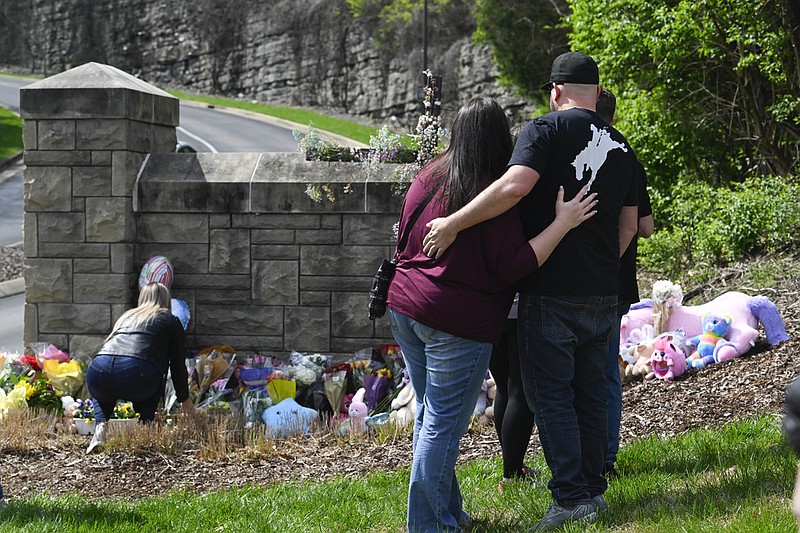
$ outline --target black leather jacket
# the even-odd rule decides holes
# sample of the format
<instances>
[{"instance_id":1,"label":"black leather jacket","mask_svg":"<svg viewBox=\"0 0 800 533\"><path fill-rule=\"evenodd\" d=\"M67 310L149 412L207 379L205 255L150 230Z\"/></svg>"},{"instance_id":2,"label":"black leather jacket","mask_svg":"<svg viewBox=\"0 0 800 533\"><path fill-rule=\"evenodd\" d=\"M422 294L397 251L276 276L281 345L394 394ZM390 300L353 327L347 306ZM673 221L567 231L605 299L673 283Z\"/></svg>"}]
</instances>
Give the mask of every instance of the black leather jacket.
<instances>
[{"instance_id":1,"label":"black leather jacket","mask_svg":"<svg viewBox=\"0 0 800 533\"><path fill-rule=\"evenodd\" d=\"M147 322L135 328L124 325L109 339L103 345L97 355L127 356L145 360L157 366L164 376L170 369L178 403L188 398L188 373L185 363L185 334L179 319L168 312L160 312Z\"/></svg>"}]
</instances>

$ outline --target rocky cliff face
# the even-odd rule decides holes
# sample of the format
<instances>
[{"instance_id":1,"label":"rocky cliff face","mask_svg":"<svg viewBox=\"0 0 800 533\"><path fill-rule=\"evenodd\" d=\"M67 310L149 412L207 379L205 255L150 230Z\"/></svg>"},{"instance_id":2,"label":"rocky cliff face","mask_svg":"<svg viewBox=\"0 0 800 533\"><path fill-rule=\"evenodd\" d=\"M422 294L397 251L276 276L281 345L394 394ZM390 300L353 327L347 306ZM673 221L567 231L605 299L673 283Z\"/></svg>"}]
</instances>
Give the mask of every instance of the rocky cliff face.
<instances>
[{"instance_id":1,"label":"rocky cliff face","mask_svg":"<svg viewBox=\"0 0 800 533\"><path fill-rule=\"evenodd\" d=\"M244 98L279 105L315 106L334 114L354 115L380 122L397 119L396 126L412 126L421 106L417 95L422 67L421 36L390 50L372 40L367 21L352 17L344 0L226 0L5 0L0 8L0 57L9 65L48 75L91 61L110 64L161 87L180 88L195 92ZM528 111L526 103L499 85L488 47L471 44L468 23L465 30L437 31L437 27L429 28L429 67L444 78L444 111L448 115L471 97L481 94L496 97L517 120Z\"/></svg>"}]
</instances>

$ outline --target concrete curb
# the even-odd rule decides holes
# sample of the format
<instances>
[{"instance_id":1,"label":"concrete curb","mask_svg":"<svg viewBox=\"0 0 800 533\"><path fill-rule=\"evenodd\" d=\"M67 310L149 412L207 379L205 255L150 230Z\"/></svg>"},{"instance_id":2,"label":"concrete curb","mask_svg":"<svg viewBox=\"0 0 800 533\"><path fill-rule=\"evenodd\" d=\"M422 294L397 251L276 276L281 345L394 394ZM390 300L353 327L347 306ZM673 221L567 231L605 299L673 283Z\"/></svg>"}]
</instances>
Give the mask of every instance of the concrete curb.
<instances>
[{"instance_id":1,"label":"concrete curb","mask_svg":"<svg viewBox=\"0 0 800 533\"><path fill-rule=\"evenodd\" d=\"M20 277L18 278L2 282L0 282L0 298L3 298L16 295L24 292L25 288L24 277Z\"/></svg>"},{"instance_id":2,"label":"concrete curb","mask_svg":"<svg viewBox=\"0 0 800 533\"><path fill-rule=\"evenodd\" d=\"M0 171L2 171L16 163L23 157L24 152L20 150L20 152L5 159L0 161Z\"/></svg>"}]
</instances>

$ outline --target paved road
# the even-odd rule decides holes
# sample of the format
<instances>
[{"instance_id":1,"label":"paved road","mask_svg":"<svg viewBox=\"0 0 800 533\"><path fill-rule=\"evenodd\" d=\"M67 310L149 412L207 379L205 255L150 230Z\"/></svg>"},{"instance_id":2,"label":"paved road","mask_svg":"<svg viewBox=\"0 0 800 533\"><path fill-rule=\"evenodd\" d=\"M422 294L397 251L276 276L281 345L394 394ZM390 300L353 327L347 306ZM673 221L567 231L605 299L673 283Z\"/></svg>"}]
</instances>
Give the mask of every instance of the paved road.
<instances>
[{"instance_id":1,"label":"paved road","mask_svg":"<svg viewBox=\"0 0 800 533\"><path fill-rule=\"evenodd\" d=\"M196 151L211 152L293 152L297 150L297 144L292 134L292 125L283 125L268 117L262 117L233 110L229 113L214 109L204 105L200 106L192 103L183 103L180 107L181 122L177 133L178 141L190 144ZM19 89L35 82L35 79L0 76L0 105L18 112L19 102Z\"/></svg>"},{"instance_id":2,"label":"paved road","mask_svg":"<svg viewBox=\"0 0 800 533\"><path fill-rule=\"evenodd\" d=\"M23 349L23 323L24 293L0 299L0 352L9 351L7 352L22 353Z\"/></svg>"},{"instance_id":3,"label":"paved road","mask_svg":"<svg viewBox=\"0 0 800 533\"><path fill-rule=\"evenodd\" d=\"M0 247L12 245L22 241L23 208L22 161L15 164L0 172Z\"/></svg>"}]
</instances>

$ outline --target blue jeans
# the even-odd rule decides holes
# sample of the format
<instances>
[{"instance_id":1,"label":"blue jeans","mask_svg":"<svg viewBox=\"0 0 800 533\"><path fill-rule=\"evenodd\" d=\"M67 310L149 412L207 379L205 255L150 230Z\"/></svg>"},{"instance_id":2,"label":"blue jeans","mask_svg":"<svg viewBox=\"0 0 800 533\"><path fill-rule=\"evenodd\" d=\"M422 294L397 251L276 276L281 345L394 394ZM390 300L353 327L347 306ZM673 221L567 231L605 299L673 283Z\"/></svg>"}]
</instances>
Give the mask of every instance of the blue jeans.
<instances>
[{"instance_id":1,"label":"blue jeans","mask_svg":"<svg viewBox=\"0 0 800 533\"><path fill-rule=\"evenodd\" d=\"M164 390L163 377L158 367L147 361L133 357L104 355L100 354L94 357L86 371L86 387L93 398L96 422L103 422L113 417L114 408L117 400L131 401L136 412L140 414L140 421L153 421L155 410Z\"/></svg>"},{"instance_id":2,"label":"blue jeans","mask_svg":"<svg viewBox=\"0 0 800 533\"><path fill-rule=\"evenodd\" d=\"M459 441L467 429L480 392L481 385L487 371L492 348L491 344L464 339L426 326L394 310L390 310L393 335L401 348L416 396L417 413L414 426L413 445L413 457L408 498L408 529L410 533L433 532L461 532L458 522L464 517L461 492L455 475L455 464L459 449Z\"/></svg>"},{"instance_id":3,"label":"blue jeans","mask_svg":"<svg viewBox=\"0 0 800 533\"><path fill-rule=\"evenodd\" d=\"M604 464L613 465L616 461L619 445L622 405L622 394L619 362L620 340L620 325L622 317L627 313L631 304L630 302L620 302L617 307L617 320L613 322L608 344L608 356L605 369L607 384L608 432L608 449Z\"/></svg>"},{"instance_id":4,"label":"blue jeans","mask_svg":"<svg viewBox=\"0 0 800 533\"><path fill-rule=\"evenodd\" d=\"M563 507L585 502L605 492L607 485L602 473L608 443L605 369L612 323L616 310L616 296L600 297L548 297L522 294L520 302L518 326L523 383L528 404L534 412L540 440L552 477L548 485L556 502Z\"/></svg>"}]
</instances>

